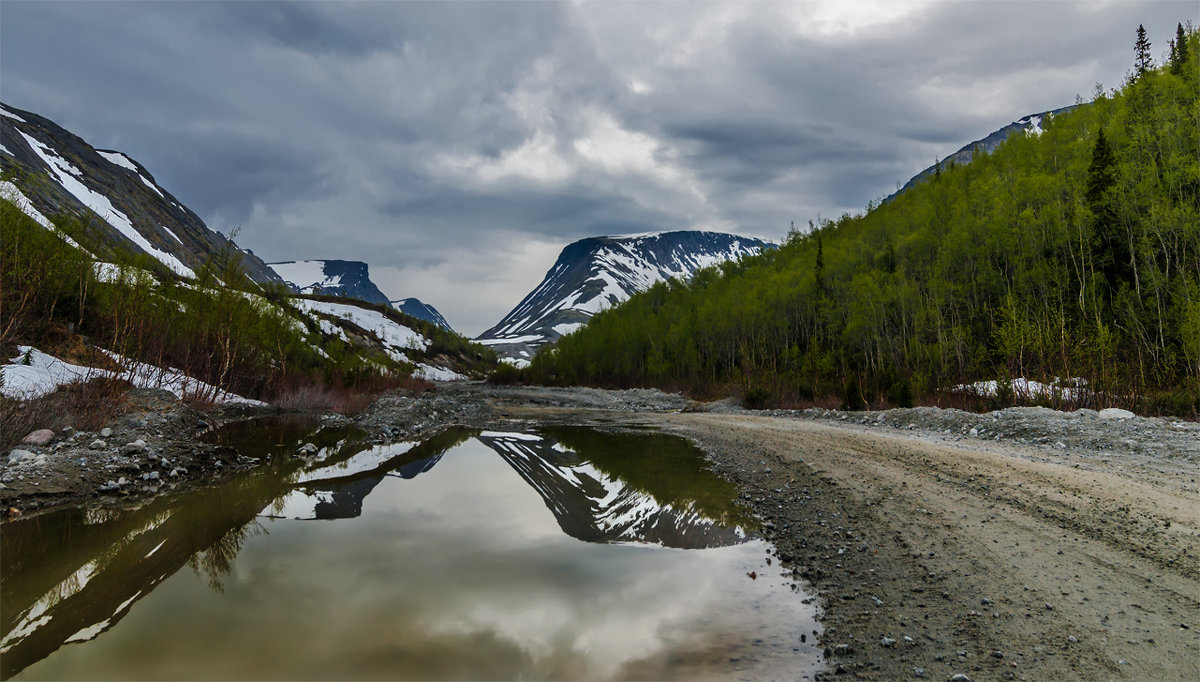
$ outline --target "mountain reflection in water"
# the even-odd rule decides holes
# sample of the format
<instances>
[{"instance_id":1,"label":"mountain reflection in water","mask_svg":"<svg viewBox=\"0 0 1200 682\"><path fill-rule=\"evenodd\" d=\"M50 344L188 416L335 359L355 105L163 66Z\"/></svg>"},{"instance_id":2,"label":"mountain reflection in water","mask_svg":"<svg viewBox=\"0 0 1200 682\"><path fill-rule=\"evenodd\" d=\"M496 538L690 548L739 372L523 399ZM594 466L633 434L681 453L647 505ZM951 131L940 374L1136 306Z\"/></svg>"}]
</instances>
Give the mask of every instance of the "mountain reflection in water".
<instances>
[{"instance_id":1,"label":"mountain reflection in water","mask_svg":"<svg viewBox=\"0 0 1200 682\"><path fill-rule=\"evenodd\" d=\"M661 547L687 549L722 547L744 542L752 521L733 501L734 487L706 470L700 453L681 440L654 434L612 434L570 427L532 434L450 431L423 442L373 446L326 433L318 458L310 462L279 456L271 465L214 487L160 499L130 509L58 511L0 525L0 676L7 679L30 667L33 677L391 677L609 677L634 667L653 677L706 676L693 668L681 673L670 647L721 648L714 660L726 661L729 643L707 631L726 619L751 621L728 626L744 630L780 608L788 629L808 630L812 615L795 618L795 603L761 605L770 594L795 595L746 580L740 564L762 561L762 542L730 554L663 555ZM120 652L124 640L163 638L173 628L182 628L197 649L222 650L241 644L226 663L190 660L177 638L162 644L163 652L132 669L105 646ZM308 670L286 647L299 647L333 667ZM336 636L304 617L306 607L338 623ZM216 597L204 597L178 570L187 564ZM553 529L593 544L595 551L554 539ZM256 634L273 628L294 633L277 641ZM501 457L482 449L461 450L472 438ZM696 573L686 585L674 575L681 570ZM216 612L221 626L199 631ZM379 661L354 652L373 646ZM359 518L346 527L320 521ZM718 574L742 578L724 587ZM604 549L610 542L646 547ZM462 580L484 582L464 591ZM478 648L473 656L463 656L464 645ZM255 605L240 610L230 599Z\"/></svg>"}]
</instances>

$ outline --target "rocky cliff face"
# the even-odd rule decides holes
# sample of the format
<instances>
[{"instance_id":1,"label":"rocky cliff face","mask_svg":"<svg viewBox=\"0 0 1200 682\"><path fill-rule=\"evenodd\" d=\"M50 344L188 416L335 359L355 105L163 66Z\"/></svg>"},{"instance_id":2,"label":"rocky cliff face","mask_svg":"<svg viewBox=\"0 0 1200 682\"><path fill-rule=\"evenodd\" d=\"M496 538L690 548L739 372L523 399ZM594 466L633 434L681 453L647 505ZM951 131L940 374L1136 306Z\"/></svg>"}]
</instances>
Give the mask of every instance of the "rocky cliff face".
<instances>
[{"instance_id":1,"label":"rocky cliff face","mask_svg":"<svg viewBox=\"0 0 1200 682\"><path fill-rule=\"evenodd\" d=\"M203 221L154 180L153 175L139 163L120 152L98 149L44 117L0 104L0 170L3 174L0 195L13 201L44 224L66 215L81 218L87 229L72 237L100 260L111 260L118 251L142 252L166 269L182 277L193 277L197 269L207 264L220 268L231 256L238 258L245 273L256 282L279 282L276 274L251 252L242 250L227 238L208 228Z\"/></svg>"}]
</instances>

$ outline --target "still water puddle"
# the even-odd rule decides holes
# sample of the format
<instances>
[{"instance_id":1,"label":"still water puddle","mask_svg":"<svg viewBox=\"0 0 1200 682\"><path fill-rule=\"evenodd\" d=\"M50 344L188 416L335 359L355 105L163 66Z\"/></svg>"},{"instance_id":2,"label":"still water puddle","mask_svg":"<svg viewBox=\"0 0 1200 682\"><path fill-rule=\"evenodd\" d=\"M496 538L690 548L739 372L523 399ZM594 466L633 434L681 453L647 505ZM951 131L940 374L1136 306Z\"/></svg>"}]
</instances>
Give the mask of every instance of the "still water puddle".
<instances>
[{"instance_id":1,"label":"still water puddle","mask_svg":"<svg viewBox=\"0 0 1200 682\"><path fill-rule=\"evenodd\" d=\"M451 431L424 442L371 446L328 433L316 458L306 462L277 456L271 466L228 483L123 510L57 512L0 526L0 676L28 679L805 679L819 668L814 608L766 561L769 545L754 537L754 520L733 501L736 489L706 469L701 454L681 439L655 434L611 434L576 427L526 433Z\"/></svg>"}]
</instances>

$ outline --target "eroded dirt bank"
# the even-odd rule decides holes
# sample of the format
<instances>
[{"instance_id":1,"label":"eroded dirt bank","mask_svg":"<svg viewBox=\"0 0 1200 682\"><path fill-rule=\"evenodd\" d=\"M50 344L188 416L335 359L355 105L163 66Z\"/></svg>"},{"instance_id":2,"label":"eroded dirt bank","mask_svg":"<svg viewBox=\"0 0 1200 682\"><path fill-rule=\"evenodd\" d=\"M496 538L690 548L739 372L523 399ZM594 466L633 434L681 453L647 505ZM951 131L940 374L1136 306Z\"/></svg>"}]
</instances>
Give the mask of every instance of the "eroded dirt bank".
<instances>
[{"instance_id":1,"label":"eroded dirt bank","mask_svg":"<svg viewBox=\"0 0 1200 682\"><path fill-rule=\"evenodd\" d=\"M1018 409L983 415L925 408L874 413L751 413L724 404L700 405L658 391L600 391L589 389L501 388L454 383L422 395L390 394L354 422L377 442L419 438L452 424L495 429L550 423L600 424L609 428L652 427L689 438L708 453L716 469L741 485L744 501L762 517L786 570L811 584L821 597L829 675L875 679L1027 679L1200 679L1200 425L1153 419L1101 419L1097 414ZM145 438L149 452L90 447L97 435L85 434L33 449L33 458L0 467L9 481L5 499L36 514L32 503L136 504L138 498L193 484L247 465L215 447L193 443L201 422L215 419L153 402L114 425L112 444ZM138 483L120 495L96 488L125 465ZM137 474L177 467L185 461L193 475L146 481Z\"/></svg>"}]
</instances>

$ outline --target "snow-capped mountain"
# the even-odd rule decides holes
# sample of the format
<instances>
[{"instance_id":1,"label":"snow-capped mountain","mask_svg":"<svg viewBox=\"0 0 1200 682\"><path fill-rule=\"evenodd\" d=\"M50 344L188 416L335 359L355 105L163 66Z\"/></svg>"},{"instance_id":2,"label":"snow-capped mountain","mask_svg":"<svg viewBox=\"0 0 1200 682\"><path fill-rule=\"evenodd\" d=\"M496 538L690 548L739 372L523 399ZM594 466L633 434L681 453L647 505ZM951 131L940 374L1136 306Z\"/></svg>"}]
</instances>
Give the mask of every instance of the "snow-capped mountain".
<instances>
[{"instance_id":1,"label":"snow-capped mountain","mask_svg":"<svg viewBox=\"0 0 1200 682\"><path fill-rule=\"evenodd\" d=\"M577 539L589 542L636 542L683 549L697 549L737 544L745 541L746 535L741 527L724 525L704 516L690 504L677 508L606 473L578 453L550 439L522 433L484 432L476 438L498 453L532 487L537 490L565 533Z\"/></svg>"},{"instance_id":2,"label":"snow-capped mountain","mask_svg":"<svg viewBox=\"0 0 1200 682\"><path fill-rule=\"evenodd\" d=\"M333 260L319 260L277 262L268 264L296 293L330 295L356 299L389 306L407 315L433 323L449 331L454 331L435 308L415 298L390 300L370 278L368 264L361 261Z\"/></svg>"},{"instance_id":3,"label":"snow-capped mountain","mask_svg":"<svg viewBox=\"0 0 1200 682\"><path fill-rule=\"evenodd\" d=\"M268 265L298 293L331 295L352 298L368 302L389 305L389 300L370 279L368 264L360 261L334 260L306 260L302 261L273 262Z\"/></svg>"},{"instance_id":4,"label":"snow-capped mountain","mask_svg":"<svg viewBox=\"0 0 1200 682\"><path fill-rule=\"evenodd\" d=\"M49 217L72 214L89 224L86 243L80 245L100 260L110 260L117 250L141 251L162 264L163 268L183 277L195 277L195 270L206 263L219 263L231 253L240 256L243 269L251 279L260 282L278 282L276 274L251 252L242 250L227 238L208 228L202 220L161 186L142 165L120 152L98 149L44 117L0 104L0 168L12 178L0 183L0 197L8 199L46 228L57 231Z\"/></svg>"},{"instance_id":5,"label":"snow-capped mountain","mask_svg":"<svg viewBox=\"0 0 1200 682\"><path fill-rule=\"evenodd\" d=\"M970 162L975 151L987 153L994 151L1000 144L1012 135L1020 133L1031 135L1039 135L1043 132L1042 124L1048 116L1052 117L1072 110L1076 107L1072 105L1062 108L1025 116L991 133L983 138L967 144L954 153L942 159L914 176L902 187L883 201L889 201L934 174L938 168L944 170L953 165L962 165Z\"/></svg>"},{"instance_id":6,"label":"snow-capped mountain","mask_svg":"<svg viewBox=\"0 0 1200 682\"><path fill-rule=\"evenodd\" d=\"M755 254L774 245L757 239L722 233L699 231L670 231L637 235L586 238L566 246L540 284L497 324L479 336L476 341L494 348L498 354L518 362L527 361L541 345L550 343L582 326L595 313L628 299L632 295L668 278L686 278L702 268Z\"/></svg>"},{"instance_id":7,"label":"snow-capped mountain","mask_svg":"<svg viewBox=\"0 0 1200 682\"><path fill-rule=\"evenodd\" d=\"M431 305L424 303L416 298L404 298L406 299L394 300L388 303L397 310L413 317L427 321L437 325L449 331L453 331L451 327L438 310Z\"/></svg>"}]
</instances>

